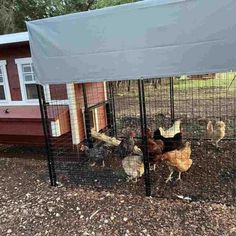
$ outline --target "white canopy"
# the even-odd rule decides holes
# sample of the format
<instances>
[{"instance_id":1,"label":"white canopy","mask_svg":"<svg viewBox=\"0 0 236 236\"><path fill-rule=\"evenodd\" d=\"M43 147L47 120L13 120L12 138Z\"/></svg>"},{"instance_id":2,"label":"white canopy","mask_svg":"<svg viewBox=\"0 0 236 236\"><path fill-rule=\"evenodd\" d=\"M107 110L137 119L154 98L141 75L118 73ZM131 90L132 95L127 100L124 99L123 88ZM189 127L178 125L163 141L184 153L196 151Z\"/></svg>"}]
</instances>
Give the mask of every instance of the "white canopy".
<instances>
[{"instance_id":1,"label":"white canopy","mask_svg":"<svg viewBox=\"0 0 236 236\"><path fill-rule=\"evenodd\" d=\"M33 62L39 83L85 82L111 80L118 80L172 76L187 74L197 74L228 71L236 68L236 0L149 0L113 7L33 21L27 23Z\"/></svg>"}]
</instances>

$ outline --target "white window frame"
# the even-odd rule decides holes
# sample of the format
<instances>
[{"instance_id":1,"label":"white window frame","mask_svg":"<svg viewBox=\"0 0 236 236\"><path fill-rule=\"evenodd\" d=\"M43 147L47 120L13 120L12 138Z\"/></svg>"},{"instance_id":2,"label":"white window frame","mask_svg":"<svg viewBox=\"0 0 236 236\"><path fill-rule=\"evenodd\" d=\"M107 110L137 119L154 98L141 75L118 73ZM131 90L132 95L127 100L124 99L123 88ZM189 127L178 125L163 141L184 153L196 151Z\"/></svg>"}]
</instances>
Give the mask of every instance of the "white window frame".
<instances>
[{"instance_id":1,"label":"white window frame","mask_svg":"<svg viewBox=\"0 0 236 236\"><path fill-rule=\"evenodd\" d=\"M17 66L18 74L20 83L20 87L21 91L22 101L27 103L34 104L39 104L39 103L38 99L29 99L27 98L26 85L25 87L26 83L24 82L22 66L24 64L28 64L32 63L32 58L30 57L26 58L21 58L15 59L15 62Z\"/></svg>"},{"instance_id":2,"label":"white window frame","mask_svg":"<svg viewBox=\"0 0 236 236\"><path fill-rule=\"evenodd\" d=\"M22 98L22 102L29 105L33 104L34 105L38 105L39 103L38 99L28 99L27 96L26 88L23 76L22 65L23 64L27 64L32 63L32 59L31 57L28 57L24 58L19 58L15 59L15 63L17 66L18 74L20 82L20 86ZM46 102L49 102L50 105L68 105L69 103L68 99L64 100L52 100L51 97L49 85L46 85L42 87L44 87L44 90Z\"/></svg>"},{"instance_id":3,"label":"white window frame","mask_svg":"<svg viewBox=\"0 0 236 236\"><path fill-rule=\"evenodd\" d=\"M3 80L3 81L1 85L3 85L5 97L5 100L0 100L0 103L1 105L9 102L10 100L11 102L11 97L8 78L6 67L7 63L6 60L0 60L0 66L2 70Z\"/></svg>"}]
</instances>

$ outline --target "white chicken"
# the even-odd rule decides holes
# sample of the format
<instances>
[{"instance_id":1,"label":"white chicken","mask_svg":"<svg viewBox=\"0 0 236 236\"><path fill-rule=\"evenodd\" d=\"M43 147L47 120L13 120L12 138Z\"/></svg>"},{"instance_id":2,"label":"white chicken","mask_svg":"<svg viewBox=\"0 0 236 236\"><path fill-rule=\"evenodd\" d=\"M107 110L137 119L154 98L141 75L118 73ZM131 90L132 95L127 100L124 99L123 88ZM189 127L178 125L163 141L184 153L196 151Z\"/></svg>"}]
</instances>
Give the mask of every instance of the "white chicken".
<instances>
[{"instance_id":1,"label":"white chicken","mask_svg":"<svg viewBox=\"0 0 236 236\"><path fill-rule=\"evenodd\" d=\"M181 120L176 120L173 125L172 127L167 130L164 130L161 126L159 129L162 136L166 138L171 138L175 136L176 134L181 132L180 128L181 122Z\"/></svg>"},{"instance_id":2,"label":"white chicken","mask_svg":"<svg viewBox=\"0 0 236 236\"><path fill-rule=\"evenodd\" d=\"M212 121L209 121L207 125L207 132L208 138L210 138L212 142L217 148L219 147L218 144L220 140L224 138L225 134L225 128L226 126L224 122L222 121L217 121L214 127Z\"/></svg>"},{"instance_id":3,"label":"white chicken","mask_svg":"<svg viewBox=\"0 0 236 236\"><path fill-rule=\"evenodd\" d=\"M133 155L135 156L129 156L125 157L122 161L122 166L125 172L128 176L128 180L135 180L136 183L138 181L136 180L144 174L144 164L142 160L142 157L137 155Z\"/></svg>"}]
</instances>

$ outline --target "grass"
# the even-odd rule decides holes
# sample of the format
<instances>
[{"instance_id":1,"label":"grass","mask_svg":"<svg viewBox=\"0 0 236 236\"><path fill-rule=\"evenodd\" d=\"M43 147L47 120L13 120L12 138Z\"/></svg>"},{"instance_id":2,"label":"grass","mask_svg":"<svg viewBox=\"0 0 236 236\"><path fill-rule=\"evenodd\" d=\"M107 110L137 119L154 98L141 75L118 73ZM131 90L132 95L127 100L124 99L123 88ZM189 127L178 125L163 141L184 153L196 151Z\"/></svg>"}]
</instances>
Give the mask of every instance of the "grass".
<instances>
[{"instance_id":1,"label":"grass","mask_svg":"<svg viewBox=\"0 0 236 236\"><path fill-rule=\"evenodd\" d=\"M220 74L217 74L216 78L212 79L200 80L202 79L197 80L189 79L184 76L177 80L175 80L174 87L176 89L187 89L202 88L206 88L219 87L228 88L230 84L233 80L235 75L235 73L224 73ZM236 81L234 81L230 88L231 89L233 89L235 86Z\"/></svg>"},{"instance_id":2,"label":"grass","mask_svg":"<svg viewBox=\"0 0 236 236\"><path fill-rule=\"evenodd\" d=\"M230 72L226 73L220 73L216 75L214 79L193 79L186 77L188 76L183 76L179 79L174 79L174 92L176 98L181 97L195 99L226 98L235 97L236 85L236 79L234 80L235 73ZM145 86L146 100L152 100L155 96L155 100L158 95L162 99L169 98L169 80L162 79L162 84L155 89L153 85L146 83ZM121 86L116 96L123 97L121 96L136 97L138 100L138 91L137 84L134 85L134 81L131 88L131 91L127 91L127 85Z\"/></svg>"}]
</instances>

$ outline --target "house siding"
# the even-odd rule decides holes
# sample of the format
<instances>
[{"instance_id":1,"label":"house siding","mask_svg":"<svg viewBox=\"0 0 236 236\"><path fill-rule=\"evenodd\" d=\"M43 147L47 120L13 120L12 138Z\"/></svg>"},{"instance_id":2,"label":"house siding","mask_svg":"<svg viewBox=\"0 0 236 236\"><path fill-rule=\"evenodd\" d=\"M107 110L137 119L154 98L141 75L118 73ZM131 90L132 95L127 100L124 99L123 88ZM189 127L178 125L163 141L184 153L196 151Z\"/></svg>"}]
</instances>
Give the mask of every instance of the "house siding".
<instances>
[{"instance_id":1,"label":"house siding","mask_svg":"<svg viewBox=\"0 0 236 236\"><path fill-rule=\"evenodd\" d=\"M50 88L51 100L66 100L68 99L66 85L64 84L58 84L56 85L50 85L49 88Z\"/></svg>"},{"instance_id":2,"label":"house siding","mask_svg":"<svg viewBox=\"0 0 236 236\"><path fill-rule=\"evenodd\" d=\"M18 45L11 45L3 47L0 47L0 60L6 60L7 64L6 69L7 69L8 81L10 89L11 99L13 101L21 101L22 99L20 87L20 83L18 73L17 66L15 63L15 59L20 58L26 57L30 57L30 52L29 45L25 44L20 44Z\"/></svg>"},{"instance_id":3,"label":"house siding","mask_svg":"<svg viewBox=\"0 0 236 236\"><path fill-rule=\"evenodd\" d=\"M86 86L87 98L88 106L91 106L105 100L104 86L103 82L99 82L97 83L87 83ZM84 116L83 114L84 108L84 100L83 96L82 85L80 84L76 84L75 86L76 96L78 104L78 120L80 125L79 126L79 131L81 142L85 137ZM97 108L98 128L99 130L105 128L107 124L106 117L106 111L105 107L100 107L98 108Z\"/></svg>"},{"instance_id":4,"label":"house siding","mask_svg":"<svg viewBox=\"0 0 236 236\"><path fill-rule=\"evenodd\" d=\"M28 144L39 145L43 145L43 131L40 117L33 120L27 116L23 119L9 119L7 120L3 117L0 121L0 143ZM30 104L20 103L22 100L22 94L16 61L14 60L21 58L30 58L31 56L29 44L27 41L22 43L4 45L0 45L0 60L6 61L6 69L11 99L7 105L11 106L10 111L11 113L14 106L25 108L24 104L28 106ZM84 112L84 102L82 88L82 84L75 84L75 93L77 105L78 122L80 141L83 141L85 137ZM103 81L98 83L87 83L86 85L88 105L91 106L105 100L105 94ZM67 89L65 84L58 84L56 85L51 85L47 86L47 93L49 87L50 95L49 100L67 100L68 98ZM60 121L60 130L63 137L71 137L70 122L69 112L61 114L58 118ZM106 111L105 107L99 107L96 112L97 116L97 128L100 130L107 126L106 116ZM37 112L40 111L37 103L35 104ZM6 107L0 104L0 108L4 110ZM71 138L67 140L71 145ZM52 104L57 104L57 102Z\"/></svg>"}]
</instances>

